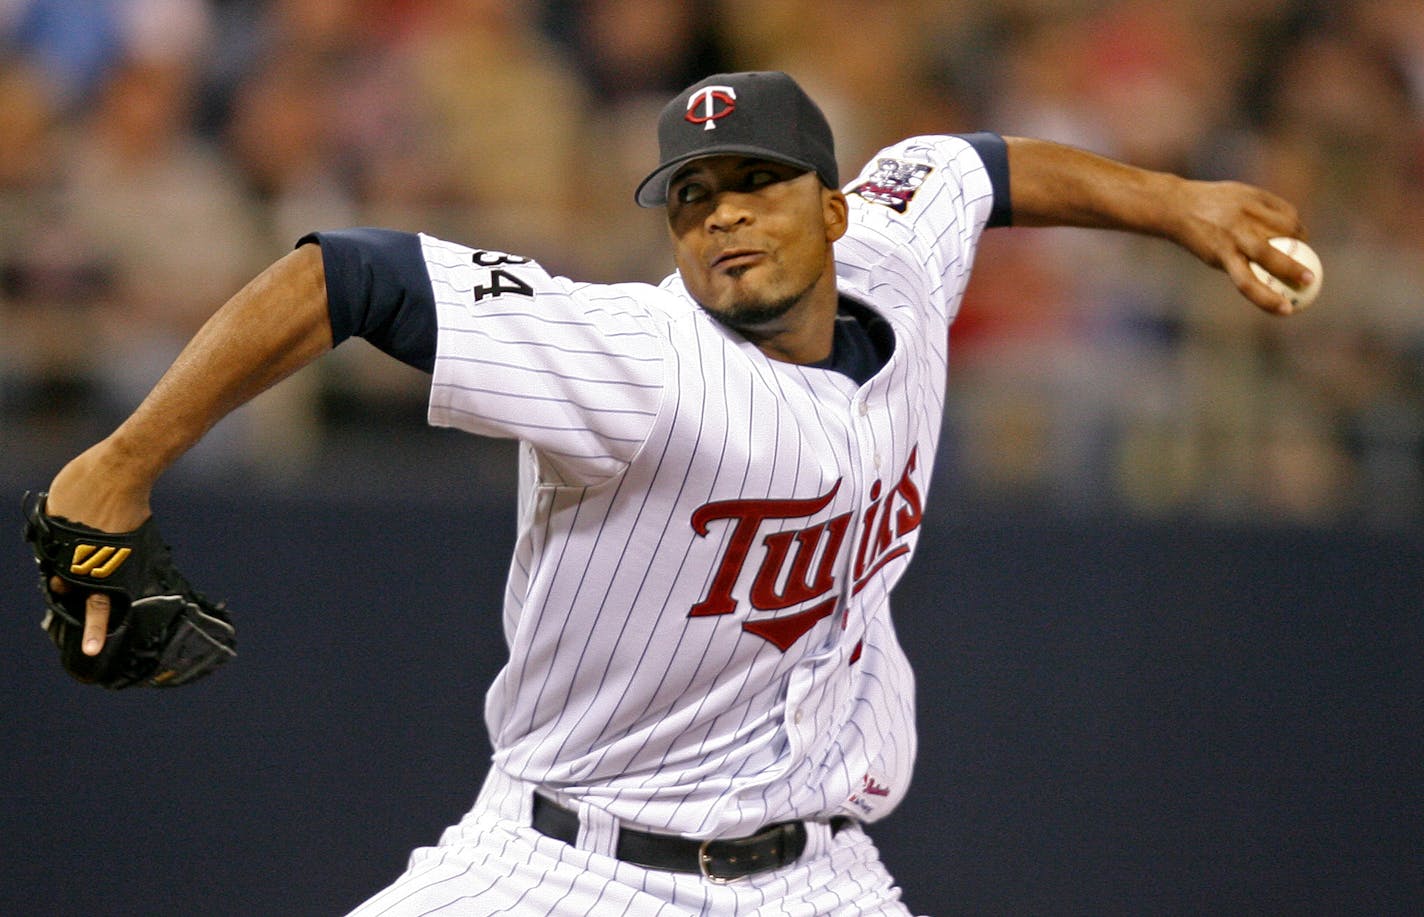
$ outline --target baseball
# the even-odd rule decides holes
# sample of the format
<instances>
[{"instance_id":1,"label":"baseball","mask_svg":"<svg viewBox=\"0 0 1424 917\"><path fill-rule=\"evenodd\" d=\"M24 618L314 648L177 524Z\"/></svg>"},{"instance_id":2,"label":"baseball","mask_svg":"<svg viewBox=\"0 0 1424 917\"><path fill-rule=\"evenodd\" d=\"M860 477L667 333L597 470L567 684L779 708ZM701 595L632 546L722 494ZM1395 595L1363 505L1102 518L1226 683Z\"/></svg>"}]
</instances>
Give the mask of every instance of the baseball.
<instances>
[{"instance_id":1,"label":"baseball","mask_svg":"<svg viewBox=\"0 0 1424 917\"><path fill-rule=\"evenodd\" d=\"M1320 290L1323 277L1323 271L1320 259L1314 250L1304 241L1288 237L1276 237L1269 240L1270 244L1306 267L1313 273L1314 279L1310 284L1302 288L1294 288L1270 274L1254 261L1249 265L1258 279L1273 290L1285 296L1294 310L1298 311L1306 308L1314 302Z\"/></svg>"}]
</instances>

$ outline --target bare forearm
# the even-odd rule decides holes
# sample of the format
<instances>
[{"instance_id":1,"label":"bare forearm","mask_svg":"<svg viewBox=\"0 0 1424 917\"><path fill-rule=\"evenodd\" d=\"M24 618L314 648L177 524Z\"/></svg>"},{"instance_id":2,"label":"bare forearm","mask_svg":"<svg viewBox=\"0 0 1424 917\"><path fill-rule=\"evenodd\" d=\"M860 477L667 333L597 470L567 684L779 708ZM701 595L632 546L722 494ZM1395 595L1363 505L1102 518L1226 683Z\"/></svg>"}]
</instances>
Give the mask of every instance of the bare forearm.
<instances>
[{"instance_id":1,"label":"bare forearm","mask_svg":"<svg viewBox=\"0 0 1424 917\"><path fill-rule=\"evenodd\" d=\"M205 323L133 415L113 435L114 442L128 450L149 455L148 463L164 468L189 448L223 416L308 363L332 346L319 248L311 245L288 254L243 288Z\"/></svg>"},{"instance_id":2,"label":"bare forearm","mask_svg":"<svg viewBox=\"0 0 1424 917\"><path fill-rule=\"evenodd\" d=\"M1036 139L1007 137L1015 226L1069 226L1125 230L1160 236L1168 235L1173 195L1180 194L1184 180L1174 175L1137 168L1079 149Z\"/></svg>"},{"instance_id":3,"label":"bare forearm","mask_svg":"<svg viewBox=\"0 0 1424 917\"><path fill-rule=\"evenodd\" d=\"M321 256L317 245L306 245L279 260L241 290L208 320L133 414L108 437L65 466L51 486L50 512L63 516L67 510L89 525L115 531L131 529L147 514L148 493L159 476L225 415L332 348Z\"/></svg>"},{"instance_id":4,"label":"bare forearm","mask_svg":"<svg viewBox=\"0 0 1424 917\"><path fill-rule=\"evenodd\" d=\"M1296 207L1269 192L1241 182L1192 180L1167 173L1145 170L1078 149L1039 140L1011 137L1007 139L1013 220L1016 226L1070 226L1121 230L1165 238L1183 247L1210 266L1224 270L1246 298L1265 311L1283 315L1290 313L1290 302L1258 281L1248 267L1254 261L1296 288L1306 284L1305 267L1284 256L1267 242L1274 236L1305 237Z\"/></svg>"}]
</instances>

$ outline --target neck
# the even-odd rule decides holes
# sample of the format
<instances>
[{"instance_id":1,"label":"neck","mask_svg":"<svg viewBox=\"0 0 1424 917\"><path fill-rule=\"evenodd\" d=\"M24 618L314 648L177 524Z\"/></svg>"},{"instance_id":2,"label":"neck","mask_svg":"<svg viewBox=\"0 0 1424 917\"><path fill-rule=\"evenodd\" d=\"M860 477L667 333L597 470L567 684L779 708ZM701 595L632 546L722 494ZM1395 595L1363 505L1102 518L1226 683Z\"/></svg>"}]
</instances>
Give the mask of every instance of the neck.
<instances>
[{"instance_id":1,"label":"neck","mask_svg":"<svg viewBox=\"0 0 1424 917\"><path fill-rule=\"evenodd\" d=\"M826 359L831 353L838 306L838 295L834 271L828 271L781 315L764 323L729 325L773 360L798 364L811 364Z\"/></svg>"}]
</instances>

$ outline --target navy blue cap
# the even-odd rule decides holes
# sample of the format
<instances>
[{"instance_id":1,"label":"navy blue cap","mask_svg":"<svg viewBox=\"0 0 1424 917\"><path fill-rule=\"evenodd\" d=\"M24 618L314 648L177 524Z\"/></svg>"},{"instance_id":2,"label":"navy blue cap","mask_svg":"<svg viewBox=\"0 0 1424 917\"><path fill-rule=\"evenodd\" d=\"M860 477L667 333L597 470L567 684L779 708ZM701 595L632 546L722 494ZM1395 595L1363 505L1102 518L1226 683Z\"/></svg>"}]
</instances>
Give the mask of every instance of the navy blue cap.
<instances>
[{"instance_id":1,"label":"navy blue cap","mask_svg":"<svg viewBox=\"0 0 1424 917\"><path fill-rule=\"evenodd\" d=\"M641 207L666 205L669 181L676 170L685 163L705 156L736 154L790 164L817 173L825 187L838 187L838 172L831 129L821 110L789 75L777 71L716 74L691 85L665 106L659 118L658 132L661 163L638 187L634 197Z\"/></svg>"}]
</instances>

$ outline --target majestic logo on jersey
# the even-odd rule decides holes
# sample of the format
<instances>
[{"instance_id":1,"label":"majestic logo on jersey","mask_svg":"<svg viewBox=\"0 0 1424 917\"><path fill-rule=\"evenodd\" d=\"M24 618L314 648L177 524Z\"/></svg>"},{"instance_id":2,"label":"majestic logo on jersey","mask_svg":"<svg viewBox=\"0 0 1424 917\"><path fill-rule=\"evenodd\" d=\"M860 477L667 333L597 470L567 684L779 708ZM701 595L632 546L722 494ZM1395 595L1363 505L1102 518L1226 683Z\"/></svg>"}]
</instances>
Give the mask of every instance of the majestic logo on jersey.
<instances>
[{"instance_id":1,"label":"majestic logo on jersey","mask_svg":"<svg viewBox=\"0 0 1424 917\"><path fill-rule=\"evenodd\" d=\"M873 773L867 772L861 778L861 789L848 796L848 802L857 807L864 815L869 816L874 814L877 808L881 807L884 800L891 795L891 787L887 784L881 783Z\"/></svg>"},{"instance_id":2,"label":"majestic logo on jersey","mask_svg":"<svg viewBox=\"0 0 1424 917\"><path fill-rule=\"evenodd\" d=\"M868 772L863 778L863 792L869 795L878 796L888 796L890 793L890 788L877 782Z\"/></svg>"},{"instance_id":3,"label":"majestic logo on jersey","mask_svg":"<svg viewBox=\"0 0 1424 917\"><path fill-rule=\"evenodd\" d=\"M784 653L821 620L832 614L845 589L838 590L837 571L844 568L841 550L852 525L853 513L846 513L799 528L787 528L785 523L814 518L832 503L842 484L839 479L824 495L805 499L742 499L708 502L694 511L690 521L696 534L706 538L713 522L730 521L731 532L705 596L689 610L689 617L731 614L740 604L733 594L764 526L776 528L761 539L762 555L746 597L754 610L768 613L801 606L801 610L777 617L753 617L743 622L742 629L765 639ZM911 477L918 459L914 449L899 480L886 492L878 479L871 488L868 505L862 513L849 586L851 596L860 592L887 563L910 552L910 547L901 540L921 524L922 498Z\"/></svg>"},{"instance_id":4,"label":"majestic logo on jersey","mask_svg":"<svg viewBox=\"0 0 1424 917\"><path fill-rule=\"evenodd\" d=\"M875 170L867 181L852 189L852 193L858 194L867 201L888 206L900 213L905 212L910 201L933 168L928 165L885 158L878 160Z\"/></svg>"},{"instance_id":5,"label":"majestic logo on jersey","mask_svg":"<svg viewBox=\"0 0 1424 917\"><path fill-rule=\"evenodd\" d=\"M716 120L730 115L735 109L736 92L732 86L712 85L700 89L689 97L685 119L692 124L704 124L704 130L712 130L716 128Z\"/></svg>"}]
</instances>

